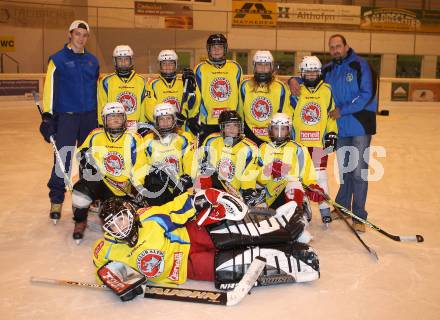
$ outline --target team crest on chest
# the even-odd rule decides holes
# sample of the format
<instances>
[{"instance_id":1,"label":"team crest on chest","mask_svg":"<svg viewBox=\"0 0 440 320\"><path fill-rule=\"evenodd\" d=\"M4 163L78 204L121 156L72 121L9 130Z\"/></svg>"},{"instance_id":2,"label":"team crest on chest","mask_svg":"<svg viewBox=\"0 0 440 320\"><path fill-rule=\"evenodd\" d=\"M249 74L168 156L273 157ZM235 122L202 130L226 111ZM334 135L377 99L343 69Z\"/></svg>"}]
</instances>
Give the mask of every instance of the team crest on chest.
<instances>
[{"instance_id":1,"label":"team crest on chest","mask_svg":"<svg viewBox=\"0 0 440 320\"><path fill-rule=\"evenodd\" d=\"M353 74L351 73L347 73L345 77L345 78L347 82L351 82L353 79Z\"/></svg>"},{"instance_id":2,"label":"team crest on chest","mask_svg":"<svg viewBox=\"0 0 440 320\"><path fill-rule=\"evenodd\" d=\"M169 103L175 106L178 111L180 112L181 108L179 101L176 97L172 96L170 96L166 98L163 101L163 103Z\"/></svg>"},{"instance_id":3,"label":"team crest on chest","mask_svg":"<svg viewBox=\"0 0 440 320\"><path fill-rule=\"evenodd\" d=\"M125 91L121 93L116 97L116 101L121 103L124 107L125 110L127 114L131 114L135 112L136 110L137 104L137 100L135 96L132 92Z\"/></svg>"},{"instance_id":4,"label":"team crest on chest","mask_svg":"<svg viewBox=\"0 0 440 320\"><path fill-rule=\"evenodd\" d=\"M235 167L231 159L227 158L223 158L219 161L217 170L220 178L226 180L227 182L231 182L235 174Z\"/></svg>"},{"instance_id":5,"label":"team crest on chest","mask_svg":"<svg viewBox=\"0 0 440 320\"><path fill-rule=\"evenodd\" d=\"M164 255L163 251L151 249L148 249L141 252L137 258L137 264L138 270L142 273L148 278L153 278L158 276L162 274L164 270Z\"/></svg>"},{"instance_id":6,"label":"team crest on chest","mask_svg":"<svg viewBox=\"0 0 440 320\"><path fill-rule=\"evenodd\" d=\"M124 159L122 155L117 152L108 152L104 157L104 164L105 170L109 173L114 176L119 176L122 174L124 167Z\"/></svg>"},{"instance_id":7,"label":"team crest on chest","mask_svg":"<svg viewBox=\"0 0 440 320\"><path fill-rule=\"evenodd\" d=\"M231 85L228 79L227 79L223 77L219 77L221 78L216 78L211 82L210 87L210 93L212 98L217 101L220 102L227 100L231 94Z\"/></svg>"},{"instance_id":8,"label":"team crest on chest","mask_svg":"<svg viewBox=\"0 0 440 320\"><path fill-rule=\"evenodd\" d=\"M251 105L251 112L254 118L258 121L265 121L269 119L271 117L273 108L271 103L270 100L265 97L261 96L260 96L255 99L254 100Z\"/></svg>"},{"instance_id":9,"label":"team crest on chest","mask_svg":"<svg viewBox=\"0 0 440 320\"><path fill-rule=\"evenodd\" d=\"M314 102L309 102L311 103L308 103L302 108L301 113L301 119L305 124L310 125L314 125L318 123L320 121L321 117L321 110L320 105Z\"/></svg>"}]
</instances>

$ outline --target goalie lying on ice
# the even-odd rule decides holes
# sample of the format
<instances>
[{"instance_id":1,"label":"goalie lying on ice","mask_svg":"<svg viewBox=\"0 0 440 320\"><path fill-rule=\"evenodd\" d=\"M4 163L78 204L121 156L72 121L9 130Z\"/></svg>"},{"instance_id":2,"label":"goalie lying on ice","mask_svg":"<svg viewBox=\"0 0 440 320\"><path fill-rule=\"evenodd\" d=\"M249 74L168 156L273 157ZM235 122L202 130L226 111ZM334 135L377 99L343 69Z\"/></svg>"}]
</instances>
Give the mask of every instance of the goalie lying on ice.
<instances>
[{"instance_id":1,"label":"goalie lying on ice","mask_svg":"<svg viewBox=\"0 0 440 320\"><path fill-rule=\"evenodd\" d=\"M102 210L100 215L103 221L104 236L95 243L93 253L93 261L98 271L110 261L121 262L136 270L150 281L160 284L182 284L188 279L214 281L217 288L232 289L239 281L256 255L267 259L266 270L258 280L257 285L285 282L304 282L319 279L319 264L317 255L311 247L307 245L311 237L305 229L307 224L302 215L296 208L294 201L278 209L274 216L266 217L249 214L247 206L240 200L228 194L215 189L207 189L191 195L186 192L165 205L137 209L129 202L120 198L109 199L103 203ZM108 278L97 277L103 280Z\"/></svg>"}]
</instances>

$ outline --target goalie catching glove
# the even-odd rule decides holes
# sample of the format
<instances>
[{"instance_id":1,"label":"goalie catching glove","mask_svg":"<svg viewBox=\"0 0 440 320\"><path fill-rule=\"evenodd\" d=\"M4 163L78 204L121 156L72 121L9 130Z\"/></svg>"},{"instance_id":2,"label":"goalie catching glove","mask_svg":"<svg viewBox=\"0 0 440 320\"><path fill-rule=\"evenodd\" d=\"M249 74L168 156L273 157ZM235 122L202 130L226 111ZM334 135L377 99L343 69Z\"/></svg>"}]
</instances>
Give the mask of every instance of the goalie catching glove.
<instances>
[{"instance_id":1,"label":"goalie catching glove","mask_svg":"<svg viewBox=\"0 0 440 320\"><path fill-rule=\"evenodd\" d=\"M133 299L138 295L143 294L143 290L141 286L146 280L145 276L138 272L138 271L123 263L115 261L111 261L98 269L97 273L102 282L116 294L123 301L129 301Z\"/></svg>"}]
</instances>

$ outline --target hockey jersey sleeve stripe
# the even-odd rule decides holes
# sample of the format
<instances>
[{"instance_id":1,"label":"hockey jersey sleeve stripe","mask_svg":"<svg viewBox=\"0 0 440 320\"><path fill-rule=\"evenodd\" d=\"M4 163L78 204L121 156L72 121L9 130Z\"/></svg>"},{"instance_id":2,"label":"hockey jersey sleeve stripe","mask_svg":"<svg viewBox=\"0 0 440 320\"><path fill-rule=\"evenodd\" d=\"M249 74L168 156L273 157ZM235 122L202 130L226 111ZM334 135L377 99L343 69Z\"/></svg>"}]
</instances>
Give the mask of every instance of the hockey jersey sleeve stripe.
<instances>
[{"instance_id":1,"label":"hockey jersey sleeve stripe","mask_svg":"<svg viewBox=\"0 0 440 320\"><path fill-rule=\"evenodd\" d=\"M173 222L169 216L164 214L155 214L141 221L142 223L148 221L153 221L155 222L163 228L165 232L170 232L176 229L184 226L184 224L180 224Z\"/></svg>"},{"instance_id":2,"label":"hockey jersey sleeve stripe","mask_svg":"<svg viewBox=\"0 0 440 320\"><path fill-rule=\"evenodd\" d=\"M180 209L176 211L171 211L171 214L183 214L185 213L192 208L192 204L191 197L188 197L185 202L181 209Z\"/></svg>"},{"instance_id":3,"label":"hockey jersey sleeve stripe","mask_svg":"<svg viewBox=\"0 0 440 320\"><path fill-rule=\"evenodd\" d=\"M109 79L111 78L111 74L110 76L107 76L104 78L102 84L103 82L103 87L106 94L107 95L108 95Z\"/></svg>"},{"instance_id":4,"label":"hockey jersey sleeve stripe","mask_svg":"<svg viewBox=\"0 0 440 320\"><path fill-rule=\"evenodd\" d=\"M47 71L45 81L43 95L43 112L48 112L53 114L53 112L54 92L56 88L54 88L55 83L54 79L55 77L56 67L53 61L51 60L50 60Z\"/></svg>"},{"instance_id":5,"label":"hockey jersey sleeve stripe","mask_svg":"<svg viewBox=\"0 0 440 320\"><path fill-rule=\"evenodd\" d=\"M130 146L131 156L131 162L132 166L134 166L136 162L137 152L137 143L135 139L131 135L131 142Z\"/></svg>"},{"instance_id":6,"label":"hockey jersey sleeve stripe","mask_svg":"<svg viewBox=\"0 0 440 320\"><path fill-rule=\"evenodd\" d=\"M152 146L153 140L150 140L148 144L146 150L146 152L151 158L152 154Z\"/></svg>"},{"instance_id":7,"label":"hockey jersey sleeve stripe","mask_svg":"<svg viewBox=\"0 0 440 320\"><path fill-rule=\"evenodd\" d=\"M279 85L281 85L280 102L278 112L283 112L283 108L286 96L286 92L285 87L281 84Z\"/></svg>"}]
</instances>

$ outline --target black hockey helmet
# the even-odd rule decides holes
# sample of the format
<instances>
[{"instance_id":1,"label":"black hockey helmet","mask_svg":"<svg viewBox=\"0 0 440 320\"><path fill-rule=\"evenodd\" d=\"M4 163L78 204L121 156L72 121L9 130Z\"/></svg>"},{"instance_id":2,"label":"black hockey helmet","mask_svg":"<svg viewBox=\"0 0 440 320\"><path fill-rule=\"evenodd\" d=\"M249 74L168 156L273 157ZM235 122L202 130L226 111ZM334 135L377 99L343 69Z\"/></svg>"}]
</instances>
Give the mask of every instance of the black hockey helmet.
<instances>
[{"instance_id":1,"label":"black hockey helmet","mask_svg":"<svg viewBox=\"0 0 440 320\"><path fill-rule=\"evenodd\" d=\"M228 48L227 40L225 36L222 34L218 33L216 34L212 34L208 37L206 46L209 60L214 64L217 65L224 65L226 61L226 56ZM223 56L220 58L213 58L211 54L211 47L214 45L222 45L223 47Z\"/></svg>"},{"instance_id":2,"label":"black hockey helmet","mask_svg":"<svg viewBox=\"0 0 440 320\"><path fill-rule=\"evenodd\" d=\"M242 139L243 132L244 130L244 126L241 118L237 112L232 110L226 110L222 112L221 113L219 117L219 124L222 135L223 136L225 145L233 146L239 141ZM230 137L225 135L225 125L230 123L236 123L239 129L238 135L234 137Z\"/></svg>"},{"instance_id":3,"label":"black hockey helmet","mask_svg":"<svg viewBox=\"0 0 440 320\"><path fill-rule=\"evenodd\" d=\"M102 226L104 231L116 239L126 242L130 247L134 247L138 241L138 237L140 224L134 205L125 199L120 197L113 197L103 202L101 211L99 215L102 221Z\"/></svg>"}]
</instances>

